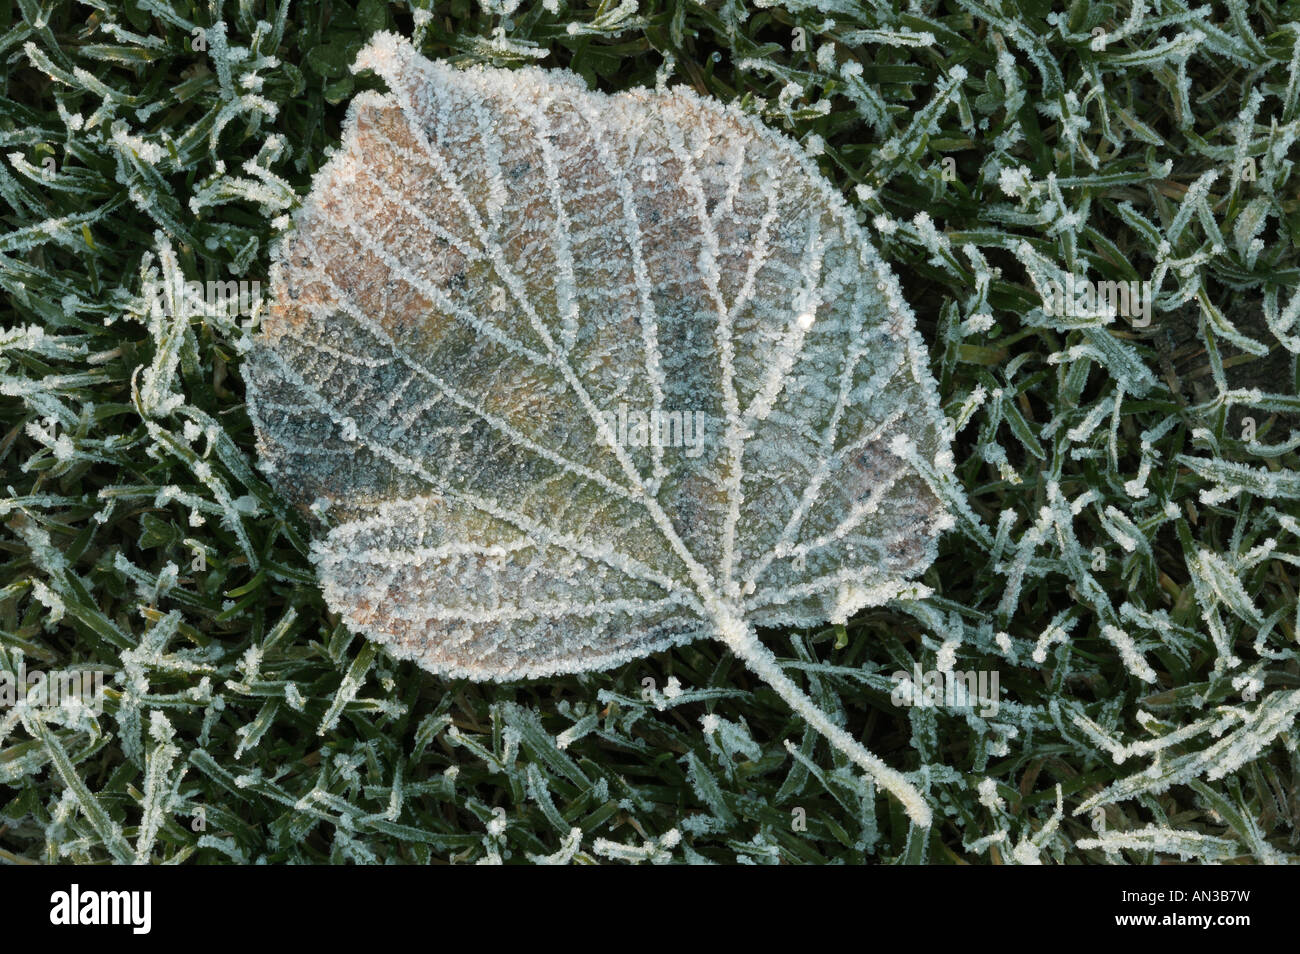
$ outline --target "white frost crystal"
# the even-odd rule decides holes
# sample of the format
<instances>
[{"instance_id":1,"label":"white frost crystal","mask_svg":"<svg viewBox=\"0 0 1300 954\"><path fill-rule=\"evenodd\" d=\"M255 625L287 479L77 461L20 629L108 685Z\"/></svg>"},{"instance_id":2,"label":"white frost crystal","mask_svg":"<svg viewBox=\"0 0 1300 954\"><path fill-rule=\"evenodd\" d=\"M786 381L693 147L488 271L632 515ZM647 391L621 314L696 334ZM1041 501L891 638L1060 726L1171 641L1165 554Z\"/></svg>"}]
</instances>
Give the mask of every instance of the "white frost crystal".
<instances>
[{"instance_id":1,"label":"white frost crystal","mask_svg":"<svg viewBox=\"0 0 1300 954\"><path fill-rule=\"evenodd\" d=\"M591 93L575 74L537 69L458 69L423 59L401 38L383 32L361 52L357 66L378 72L391 92L360 94L351 105L341 147L320 172L278 255L272 308L248 361L249 406L264 460L282 494L304 509L323 497L339 524L313 546L325 599L356 630L436 674L505 681L606 668L694 639L719 638L924 825L931 811L918 791L808 701L755 636L755 626L811 626L920 590L912 581L931 564L946 513L929 483L952 466L936 391L910 309L844 201L796 144L740 112L681 89ZM674 444L672 422L693 413L702 447ZM638 441L628 421L658 421L660 433Z\"/></svg>"}]
</instances>

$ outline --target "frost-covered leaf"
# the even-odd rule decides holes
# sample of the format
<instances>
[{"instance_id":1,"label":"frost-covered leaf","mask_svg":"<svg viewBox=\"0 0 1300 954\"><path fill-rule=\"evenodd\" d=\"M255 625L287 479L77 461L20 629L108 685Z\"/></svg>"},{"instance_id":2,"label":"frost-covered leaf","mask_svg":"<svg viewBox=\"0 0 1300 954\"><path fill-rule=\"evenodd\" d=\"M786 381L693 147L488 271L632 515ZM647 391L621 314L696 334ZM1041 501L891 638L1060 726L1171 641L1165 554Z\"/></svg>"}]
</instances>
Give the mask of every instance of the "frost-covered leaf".
<instances>
[{"instance_id":1,"label":"frost-covered leaf","mask_svg":"<svg viewBox=\"0 0 1300 954\"><path fill-rule=\"evenodd\" d=\"M952 469L936 393L909 307L845 204L795 144L739 112L683 90L593 94L572 73L454 68L420 58L403 39L380 33L357 60L380 74L392 92L360 94L351 105L341 148L318 175L279 257L273 308L248 362L249 402L265 467L288 499L339 521L313 548L327 602L358 631L436 673L476 679L512 679L605 668L700 637L719 637L844 751L905 799L914 818L929 818L921 798L804 698L754 636L754 626L813 625L915 591L949 517L927 481Z\"/></svg>"}]
</instances>

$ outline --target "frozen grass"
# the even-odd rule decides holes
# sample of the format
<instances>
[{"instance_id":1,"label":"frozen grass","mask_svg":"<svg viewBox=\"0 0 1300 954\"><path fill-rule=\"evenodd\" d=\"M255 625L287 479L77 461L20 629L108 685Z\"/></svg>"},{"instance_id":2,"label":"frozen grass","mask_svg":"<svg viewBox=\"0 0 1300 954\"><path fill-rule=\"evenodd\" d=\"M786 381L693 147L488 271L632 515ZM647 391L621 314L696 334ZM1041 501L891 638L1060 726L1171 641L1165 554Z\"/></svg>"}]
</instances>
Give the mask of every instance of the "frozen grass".
<instances>
[{"instance_id":1,"label":"frozen grass","mask_svg":"<svg viewBox=\"0 0 1300 954\"><path fill-rule=\"evenodd\" d=\"M110 674L104 712L0 707L0 859L149 861L712 860L723 862L1297 860L1297 638L1300 200L1292 167L1300 115L1300 3L1073 5L1056 15L1048 4L793 2L439 3L434 14L378 3L20 2L2 37L0 282L7 296L0 345L3 575L0 579L0 672L100 669ZM167 317L141 297L149 281L265 280L269 242L337 138L345 100L377 79L347 73L356 49L377 28L399 29L431 57L569 66L601 89L680 82L750 109L801 140L861 213L917 311L950 417L967 508L926 579L936 597L863 615L842 628L764 634L816 701L931 796L937 823L921 831L717 645L705 642L600 674L504 686L442 682L352 636L324 610L306 554L307 524L275 498L255 470L239 367L245 333L258 317ZM998 672L998 713L892 705L893 672L914 666ZM1068 279L1152 281L1151 320L1045 312L1044 295Z\"/></svg>"}]
</instances>

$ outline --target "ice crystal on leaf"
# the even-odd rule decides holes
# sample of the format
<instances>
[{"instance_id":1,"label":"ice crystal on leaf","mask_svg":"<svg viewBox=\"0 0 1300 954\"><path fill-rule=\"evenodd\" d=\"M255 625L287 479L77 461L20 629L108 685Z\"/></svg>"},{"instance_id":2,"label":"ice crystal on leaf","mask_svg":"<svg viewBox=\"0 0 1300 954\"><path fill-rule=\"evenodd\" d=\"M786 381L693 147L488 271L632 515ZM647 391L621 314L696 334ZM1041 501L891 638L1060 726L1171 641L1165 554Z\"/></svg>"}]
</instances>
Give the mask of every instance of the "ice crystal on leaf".
<instances>
[{"instance_id":1,"label":"ice crystal on leaf","mask_svg":"<svg viewBox=\"0 0 1300 954\"><path fill-rule=\"evenodd\" d=\"M809 701L755 636L755 627L816 625L924 589L912 581L934 560L936 536L950 521L932 484L951 472L948 438L911 310L845 203L796 144L740 112L684 90L591 93L574 73L454 67L422 59L405 40L385 32L363 49L356 65L379 73L391 92L360 94L351 105L341 147L321 170L278 254L273 307L248 361L249 405L265 467L286 498L335 522L312 549L326 600L354 629L436 674L503 681L607 668L698 638L718 638L925 825L931 816L921 794ZM680 446L691 420L696 445Z\"/></svg>"}]
</instances>

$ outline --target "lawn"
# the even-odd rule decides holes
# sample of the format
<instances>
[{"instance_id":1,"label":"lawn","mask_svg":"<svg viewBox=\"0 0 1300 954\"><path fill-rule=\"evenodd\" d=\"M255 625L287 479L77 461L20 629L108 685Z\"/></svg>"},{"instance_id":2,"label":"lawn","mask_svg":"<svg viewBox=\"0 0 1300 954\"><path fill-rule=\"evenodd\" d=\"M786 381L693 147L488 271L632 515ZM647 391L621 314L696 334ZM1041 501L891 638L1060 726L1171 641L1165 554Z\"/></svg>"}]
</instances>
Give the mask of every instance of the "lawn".
<instances>
[{"instance_id":1,"label":"lawn","mask_svg":"<svg viewBox=\"0 0 1300 954\"><path fill-rule=\"evenodd\" d=\"M1300 177L1300 2L1155 3L800 0L292 1L20 0L0 7L0 215L0 860L14 862L362 863L585 862L1108 864L1178 861L1300 862L1300 602ZM308 554L312 517L286 505L259 471L242 364L264 310L205 316L159 307L153 289L191 282L268 282L271 248L338 140L349 99L383 81L350 66L377 30L396 30L432 60L567 68L601 91L680 84L744 110L798 141L851 205L912 306L955 438L954 524L923 580L932 595L866 611L839 626L762 632L764 642L819 705L927 795L935 822L923 829L717 642L702 641L598 673L502 684L442 680L354 635L324 604ZM995 672L999 706L899 705L897 673ZM3 694L32 673L103 673L102 707L18 705ZM1074 285L1139 291L1117 315L1100 314L1053 290Z\"/></svg>"}]
</instances>

